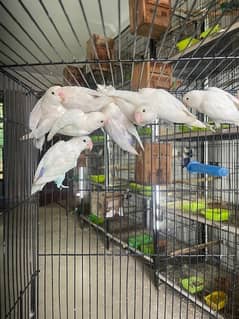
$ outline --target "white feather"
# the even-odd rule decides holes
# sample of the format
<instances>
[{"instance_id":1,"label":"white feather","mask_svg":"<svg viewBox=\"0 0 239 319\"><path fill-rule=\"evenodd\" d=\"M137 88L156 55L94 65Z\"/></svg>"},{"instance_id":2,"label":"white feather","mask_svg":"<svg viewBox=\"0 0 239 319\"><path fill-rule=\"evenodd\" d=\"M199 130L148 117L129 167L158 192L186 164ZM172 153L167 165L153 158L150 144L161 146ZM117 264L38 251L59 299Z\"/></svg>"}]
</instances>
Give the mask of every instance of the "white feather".
<instances>
[{"instance_id":1,"label":"white feather","mask_svg":"<svg viewBox=\"0 0 239 319\"><path fill-rule=\"evenodd\" d=\"M142 148L143 148L143 146L137 131L135 127L121 111L119 107L114 103L110 103L109 105L102 109L102 112L107 116L108 120L107 124L105 125L105 129L110 136L115 142L117 144L124 150L136 155L138 154L137 152L132 145L133 144L133 140L132 136L134 136L139 143Z\"/></svg>"}]
</instances>

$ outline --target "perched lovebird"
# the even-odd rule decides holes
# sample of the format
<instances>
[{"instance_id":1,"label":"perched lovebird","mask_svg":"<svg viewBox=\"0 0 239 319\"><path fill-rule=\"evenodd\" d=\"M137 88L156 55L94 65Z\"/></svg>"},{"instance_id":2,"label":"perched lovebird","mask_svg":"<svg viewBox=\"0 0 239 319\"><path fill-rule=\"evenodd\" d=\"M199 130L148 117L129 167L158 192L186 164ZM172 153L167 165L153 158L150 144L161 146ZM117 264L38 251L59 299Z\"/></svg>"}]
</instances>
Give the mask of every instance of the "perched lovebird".
<instances>
[{"instance_id":1,"label":"perched lovebird","mask_svg":"<svg viewBox=\"0 0 239 319\"><path fill-rule=\"evenodd\" d=\"M198 120L185 106L181 101L167 91L163 89L144 88L144 89L139 90L139 93L143 95L145 99L147 98L150 104L141 106L136 109L134 116L137 124L143 126L150 123L156 119L177 123L185 124L192 127L206 128L206 125Z\"/></svg>"},{"instance_id":2,"label":"perched lovebird","mask_svg":"<svg viewBox=\"0 0 239 319\"><path fill-rule=\"evenodd\" d=\"M32 186L31 195L43 189L44 186L48 183L54 181L58 188L63 188L67 187L62 184L65 178L65 173L74 168L77 164L77 160L83 150L88 149L92 150L93 144L89 136L85 136L81 137L76 137L66 142L64 141L60 141L55 144L45 153L38 166L35 174L34 181Z\"/></svg>"},{"instance_id":3,"label":"perched lovebird","mask_svg":"<svg viewBox=\"0 0 239 319\"><path fill-rule=\"evenodd\" d=\"M104 126L107 120L105 114L101 112L97 112L85 113L78 109L68 109L62 116L56 120L49 133L47 139L49 142L53 138L55 134L59 133L64 135L73 136L73 137L78 136L88 135L94 131Z\"/></svg>"},{"instance_id":4,"label":"perched lovebird","mask_svg":"<svg viewBox=\"0 0 239 319\"><path fill-rule=\"evenodd\" d=\"M143 146L137 131L135 127L121 111L119 107L115 103L111 103L102 109L102 111L106 116L108 120L104 127L106 131L115 143L119 145L122 149L132 154L137 155L138 153L132 145L134 142L133 136L137 140L143 150Z\"/></svg>"},{"instance_id":5,"label":"perched lovebird","mask_svg":"<svg viewBox=\"0 0 239 319\"><path fill-rule=\"evenodd\" d=\"M100 110L104 106L109 103L110 99L104 95L99 92L95 90L84 87L76 86L65 86L60 88L59 87L58 94L61 96L62 100L62 104L66 109L70 109L75 108L82 110L84 112L91 112Z\"/></svg>"},{"instance_id":6,"label":"perched lovebird","mask_svg":"<svg viewBox=\"0 0 239 319\"><path fill-rule=\"evenodd\" d=\"M36 147L41 150L45 140L45 134L48 133L57 118L61 116L67 110L61 105L62 97L58 94L60 86L55 86L48 89L42 97L36 104L30 114L29 121L29 127L31 130L31 132L22 137L22 140L33 139Z\"/></svg>"},{"instance_id":7,"label":"perched lovebird","mask_svg":"<svg viewBox=\"0 0 239 319\"><path fill-rule=\"evenodd\" d=\"M216 127L219 127L221 123L228 123L233 124L239 126L239 102L238 98L223 90L215 87L210 87L205 90L193 90L187 93L183 97L183 101L185 105L196 110L201 113L205 114L215 122Z\"/></svg>"},{"instance_id":8,"label":"perched lovebird","mask_svg":"<svg viewBox=\"0 0 239 319\"><path fill-rule=\"evenodd\" d=\"M48 111L51 106L53 107L61 105L62 99L62 97L58 94L58 90L62 87L58 86L54 86L50 88L49 88L45 93L38 101L31 112L29 118L29 129L34 130L37 126L40 120L43 113Z\"/></svg>"},{"instance_id":9,"label":"perched lovebird","mask_svg":"<svg viewBox=\"0 0 239 319\"><path fill-rule=\"evenodd\" d=\"M112 86L108 86L98 85L98 91L106 96L113 99L111 101L118 105L120 109L129 120L133 123L135 123L134 112L135 114L136 109L140 106L148 105L150 101L147 101L143 95L138 92L131 91L125 90L118 90L116 89Z\"/></svg>"}]
</instances>

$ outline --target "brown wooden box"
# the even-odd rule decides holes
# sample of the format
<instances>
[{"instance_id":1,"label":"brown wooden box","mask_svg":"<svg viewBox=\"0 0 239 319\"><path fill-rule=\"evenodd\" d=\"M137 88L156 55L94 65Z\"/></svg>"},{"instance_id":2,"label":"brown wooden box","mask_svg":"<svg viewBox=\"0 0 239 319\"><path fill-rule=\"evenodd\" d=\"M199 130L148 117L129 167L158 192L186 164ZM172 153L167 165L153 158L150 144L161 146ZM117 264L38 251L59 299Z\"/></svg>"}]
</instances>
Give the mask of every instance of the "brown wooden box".
<instances>
[{"instance_id":1,"label":"brown wooden box","mask_svg":"<svg viewBox=\"0 0 239 319\"><path fill-rule=\"evenodd\" d=\"M117 192L112 193L108 192L100 192L94 191L92 192L91 193L91 213L100 216L108 218L116 216L123 216L123 196L121 193Z\"/></svg>"},{"instance_id":2,"label":"brown wooden box","mask_svg":"<svg viewBox=\"0 0 239 319\"><path fill-rule=\"evenodd\" d=\"M133 72L133 74L131 82L131 88L135 90L139 88L143 88L147 87L156 88L170 89L172 85L172 65L170 64L157 63L155 67L154 68L154 63L150 62L145 62L143 67L143 65L142 61L141 63L136 63ZM140 84L141 71L143 68L142 78ZM151 76L152 73L152 78Z\"/></svg>"},{"instance_id":3,"label":"brown wooden box","mask_svg":"<svg viewBox=\"0 0 239 319\"><path fill-rule=\"evenodd\" d=\"M150 185L167 184L172 182L172 170L171 166L172 162L172 145L168 143L144 143L144 151L138 148L139 155L136 159L136 166L135 179L137 183L142 184Z\"/></svg>"},{"instance_id":4,"label":"brown wooden box","mask_svg":"<svg viewBox=\"0 0 239 319\"><path fill-rule=\"evenodd\" d=\"M85 86L85 84L86 84L78 67L73 66L69 65L68 66L64 68L63 72L63 76L64 84L67 85L76 85Z\"/></svg>"},{"instance_id":5,"label":"brown wooden box","mask_svg":"<svg viewBox=\"0 0 239 319\"><path fill-rule=\"evenodd\" d=\"M99 60L109 60L114 58L114 39L111 38L105 38L104 36L93 34L92 39L92 40L90 39L87 41L87 59L89 59L89 60L94 60L97 59L97 55ZM101 63L102 71L109 71L110 70L110 66L109 63ZM91 64L92 69L99 70L99 64ZM107 52L106 40L108 44L109 52ZM93 40L94 46L93 47L92 40ZM97 55L95 54L95 50L96 50ZM95 46L95 50L94 50L94 46Z\"/></svg>"},{"instance_id":6,"label":"brown wooden box","mask_svg":"<svg viewBox=\"0 0 239 319\"><path fill-rule=\"evenodd\" d=\"M137 34L143 36L149 36L150 29L154 14L155 8L157 1L155 0L138 0L138 8L135 7L135 0L129 0L130 25L130 30L133 34L135 32L136 22L137 21ZM161 0L159 5L158 3L157 8L156 14L154 20L154 26L151 34L151 38L158 39L163 32L167 29L170 23L171 5L170 0ZM137 19L135 22L136 15L135 14L137 8Z\"/></svg>"}]
</instances>

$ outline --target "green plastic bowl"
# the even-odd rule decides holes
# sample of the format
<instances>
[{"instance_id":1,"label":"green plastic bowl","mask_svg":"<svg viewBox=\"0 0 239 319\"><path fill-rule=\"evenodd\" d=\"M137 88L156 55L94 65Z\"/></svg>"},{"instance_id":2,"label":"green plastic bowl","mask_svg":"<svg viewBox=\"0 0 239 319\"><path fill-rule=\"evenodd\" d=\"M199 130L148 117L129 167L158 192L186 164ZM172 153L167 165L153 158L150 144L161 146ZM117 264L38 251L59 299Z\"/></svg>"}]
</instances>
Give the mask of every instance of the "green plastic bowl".
<instances>
[{"instance_id":1,"label":"green plastic bowl","mask_svg":"<svg viewBox=\"0 0 239 319\"><path fill-rule=\"evenodd\" d=\"M206 131L210 131L210 128L208 127L204 128L192 127L191 128L185 125L178 125L179 131L180 129L179 133L186 133L195 132ZM221 129L228 129L230 126L227 124L221 124ZM213 123L208 122L208 124L213 126Z\"/></svg>"},{"instance_id":2,"label":"green plastic bowl","mask_svg":"<svg viewBox=\"0 0 239 319\"><path fill-rule=\"evenodd\" d=\"M189 202L190 201L186 202L184 201L182 206L184 211L195 213L196 213L201 210L205 209L205 203L204 201L200 201L196 202L197 201Z\"/></svg>"},{"instance_id":3,"label":"green plastic bowl","mask_svg":"<svg viewBox=\"0 0 239 319\"><path fill-rule=\"evenodd\" d=\"M104 136L100 135L92 135L91 138L92 142L95 143L104 142Z\"/></svg>"},{"instance_id":4,"label":"green plastic bowl","mask_svg":"<svg viewBox=\"0 0 239 319\"><path fill-rule=\"evenodd\" d=\"M94 223L98 225L102 225L104 222L104 218L102 216L98 216L95 214L90 214L88 217L89 220Z\"/></svg>"},{"instance_id":5,"label":"green plastic bowl","mask_svg":"<svg viewBox=\"0 0 239 319\"><path fill-rule=\"evenodd\" d=\"M149 127L140 127L139 129L138 127L138 132L140 136L151 136L152 132L152 129Z\"/></svg>"},{"instance_id":6,"label":"green plastic bowl","mask_svg":"<svg viewBox=\"0 0 239 319\"><path fill-rule=\"evenodd\" d=\"M154 253L154 247L153 243L148 243L150 244L144 244L140 245L139 249L146 255L153 255Z\"/></svg>"},{"instance_id":7,"label":"green plastic bowl","mask_svg":"<svg viewBox=\"0 0 239 319\"><path fill-rule=\"evenodd\" d=\"M90 179L92 182L99 183L104 183L105 181L105 175L90 175Z\"/></svg>"},{"instance_id":8,"label":"green plastic bowl","mask_svg":"<svg viewBox=\"0 0 239 319\"><path fill-rule=\"evenodd\" d=\"M201 210L201 214L205 216L206 219L216 221L228 221L230 215L229 210L225 209L216 208L212 209L209 209L209 208L205 210Z\"/></svg>"},{"instance_id":9,"label":"green plastic bowl","mask_svg":"<svg viewBox=\"0 0 239 319\"><path fill-rule=\"evenodd\" d=\"M190 276L192 277L182 279L181 282L182 285L184 289L188 291L192 294L194 294L200 292L204 289L204 282L203 278L194 276Z\"/></svg>"},{"instance_id":10,"label":"green plastic bowl","mask_svg":"<svg viewBox=\"0 0 239 319\"><path fill-rule=\"evenodd\" d=\"M178 42L177 42L176 46L177 48L180 52L198 43L199 41L200 40L191 37L187 37L189 38L186 38Z\"/></svg>"},{"instance_id":11,"label":"green plastic bowl","mask_svg":"<svg viewBox=\"0 0 239 319\"><path fill-rule=\"evenodd\" d=\"M220 31L220 29L221 29L219 24L218 24L213 27L211 27L207 29L203 32L200 34L200 38L202 39L208 37L206 36L210 36Z\"/></svg>"},{"instance_id":12,"label":"green plastic bowl","mask_svg":"<svg viewBox=\"0 0 239 319\"><path fill-rule=\"evenodd\" d=\"M129 246L137 249L141 249L139 248L143 245L144 246L153 242L153 237L147 234L139 234L141 235L131 236L128 238L128 242Z\"/></svg>"},{"instance_id":13,"label":"green plastic bowl","mask_svg":"<svg viewBox=\"0 0 239 319\"><path fill-rule=\"evenodd\" d=\"M152 187L147 185L143 185L132 182L129 185L130 189L137 192L142 194L146 196L151 196L152 192Z\"/></svg>"},{"instance_id":14,"label":"green plastic bowl","mask_svg":"<svg viewBox=\"0 0 239 319\"><path fill-rule=\"evenodd\" d=\"M187 133L193 132L204 131L208 131L206 130L210 131L210 128L208 127L204 128L192 127L191 128L185 125L180 125L178 126L180 131L180 132Z\"/></svg>"}]
</instances>

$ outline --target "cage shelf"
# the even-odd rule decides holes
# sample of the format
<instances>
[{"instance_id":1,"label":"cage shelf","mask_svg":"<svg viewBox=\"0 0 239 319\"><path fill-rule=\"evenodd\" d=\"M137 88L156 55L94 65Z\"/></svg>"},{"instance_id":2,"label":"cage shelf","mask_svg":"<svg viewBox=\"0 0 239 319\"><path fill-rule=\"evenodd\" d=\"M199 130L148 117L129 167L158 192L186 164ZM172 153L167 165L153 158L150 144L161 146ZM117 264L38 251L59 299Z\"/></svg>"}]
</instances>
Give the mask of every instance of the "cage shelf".
<instances>
[{"instance_id":1,"label":"cage shelf","mask_svg":"<svg viewBox=\"0 0 239 319\"><path fill-rule=\"evenodd\" d=\"M160 141L182 141L186 140L197 141L206 141L219 139L217 140L222 140L237 138L239 137L239 132L238 128L234 128L225 129L221 129L215 132L209 131L202 131L183 133L179 132L174 134L171 134L160 136Z\"/></svg>"},{"instance_id":2,"label":"cage shelf","mask_svg":"<svg viewBox=\"0 0 239 319\"><path fill-rule=\"evenodd\" d=\"M194 45L189 48L187 48L184 52L176 54L171 58L177 60L179 59L180 61L180 58L189 57L200 47L200 48L196 56L200 56L204 57L203 53L206 48L213 45L216 40L222 36L222 32L225 32L223 35L225 41L232 36L238 32L239 28L239 22L235 22L226 32L225 30L225 29L217 33L207 37L203 43L203 44L200 42ZM225 44L225 43L226 42L222 43Z\"/></svg>"},{"instance_id":3,"label":"cage shelf","mask_svg":"<svg viewBox=\"0 0 239 319\"><path fill-rule=\"evenodd\" d=\"M204 78L210 73L218 73L222 70L229 64L229 60L237 58L233 56L230 57L231 53L233 50L232 44L238 43L237 35L239 28L239 22L235 22L234 24L227 29L224 29L217 33L207 37L207 38L188 48L186 50L171 57L169 63L177 63L177 67L175 70L174 76L180 76L180 78L189 77L193 79L197 78L200 79ZM220 61L220 70L218 67L218 61ZM211 59L212 55L215 58L213 62ZM195 69L195 63L198 63L198 65ZM222 53L219 56L218 53ZM189 70L192 69L192 72Z\"/></svg>"},{"instance_id":4,"label":"cage shelf","mask_svg":"<svg viewBox=\"0 0 239 319\"><path fill-rule=\"evenodd\" d=\"M221 230L224 230L231 233L237 234L238 232L238 227L234 226L234 225L227 222L223 222L213 221L209 220L204 217L199 215L199 214L184 212L180 210L176 209L175 210L171 210L168 208L167 212L171 214L175 214L180 217L182 217L189 220L193 220L202 224L209 225L213 227L215 227Z\"/></svg>"}]
</instances>

